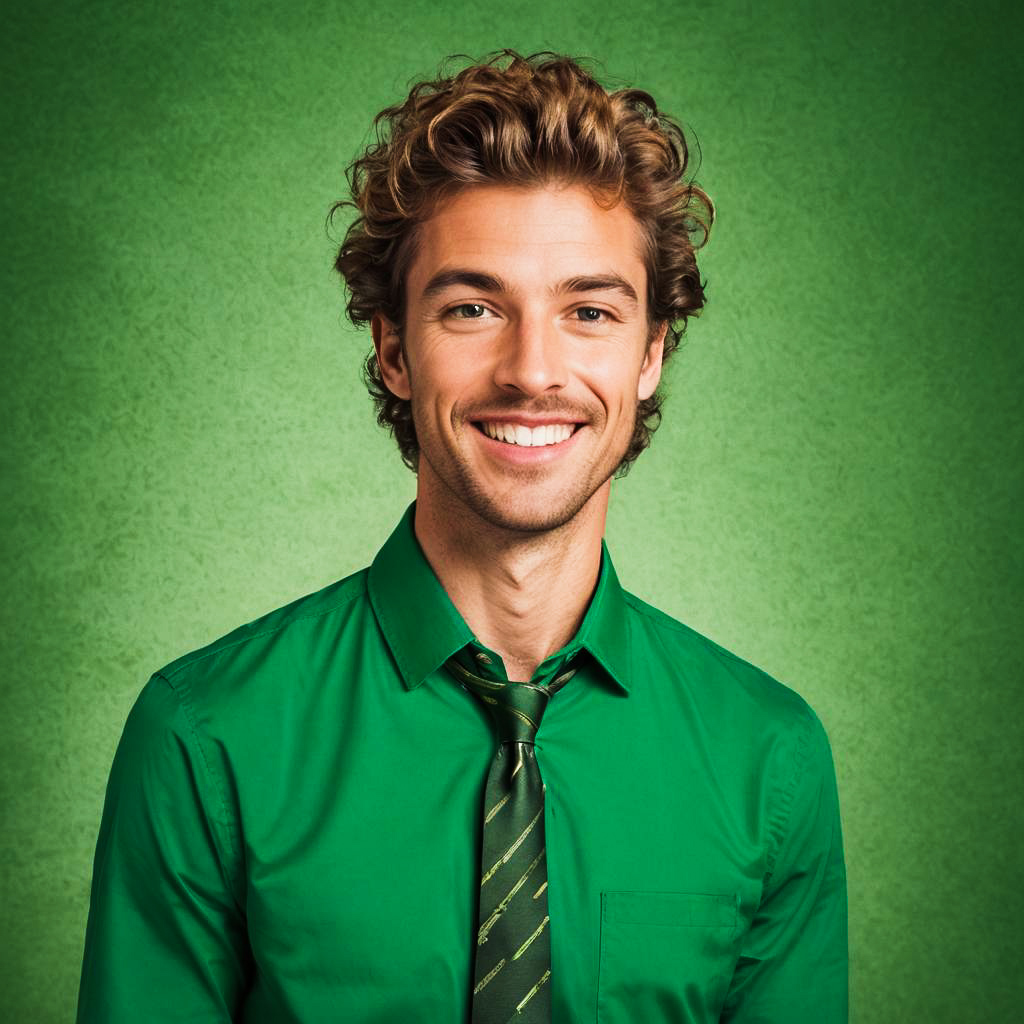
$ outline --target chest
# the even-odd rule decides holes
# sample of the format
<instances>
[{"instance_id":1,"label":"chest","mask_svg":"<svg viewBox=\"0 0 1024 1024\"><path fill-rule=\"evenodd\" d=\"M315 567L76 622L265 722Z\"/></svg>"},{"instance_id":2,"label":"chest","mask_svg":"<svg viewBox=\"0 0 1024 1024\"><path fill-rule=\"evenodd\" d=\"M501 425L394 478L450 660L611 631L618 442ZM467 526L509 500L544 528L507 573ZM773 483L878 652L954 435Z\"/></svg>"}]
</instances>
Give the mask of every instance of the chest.
<instances>
[{"instance_id":1,"label":"chest","mask_svg":"<svg viewBox=\"0 0 1024 1024\"><path fill-rule=\"evenodd\" d=\"M469 1020L484 792L492 745L487 721L476 716L443 732L415 731L399 743L379 742L364 730L358 742L308 750L306 760L264 753L264 771L285 780L276 795L244 809L249 936L259 973L248 1009L248 1021L332 1019L343 1006L351 1020ZM756 906L763 872L763 797L751 768L718 760L698 736L680 729L636 731L621 719L609 726L549 716L538 739L537 757L547 788L544 818L548 868L553 1002L557 1021L716 1021L744 932Z\"/></svg>"}]
</instances>

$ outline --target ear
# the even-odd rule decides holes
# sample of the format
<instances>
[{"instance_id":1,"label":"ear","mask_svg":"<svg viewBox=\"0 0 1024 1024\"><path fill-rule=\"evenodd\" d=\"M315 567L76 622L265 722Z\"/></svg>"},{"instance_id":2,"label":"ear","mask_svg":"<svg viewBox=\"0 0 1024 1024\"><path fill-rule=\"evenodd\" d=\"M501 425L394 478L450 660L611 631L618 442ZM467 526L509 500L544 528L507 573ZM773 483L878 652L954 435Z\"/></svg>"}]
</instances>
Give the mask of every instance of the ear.
<instances>
[{"instance_id":1,"label":"ear","mask_svg":"<svg viewBox=\"0 0 1024 1024\"><path fill-rule=\"evenodd\" d=\"M660 380L663 362L664 342L668 327L668 322L664 321L655 335L648 345L638 382L638 399L642 401L650 397L656 389Z\"/></svg>"},{"instance_id":2,"label":"ear","mask_svg":"<svg viewBox=\"0 0 1024 1024\"><path fill-rule=\"evenodd\" d=\"M408 371L397 331L394 325L380 313L375 313L371 320L371 329L376 355L382 378L388 390L400 399L409 400L411 396Z\"/></svg>"}]
</instances>

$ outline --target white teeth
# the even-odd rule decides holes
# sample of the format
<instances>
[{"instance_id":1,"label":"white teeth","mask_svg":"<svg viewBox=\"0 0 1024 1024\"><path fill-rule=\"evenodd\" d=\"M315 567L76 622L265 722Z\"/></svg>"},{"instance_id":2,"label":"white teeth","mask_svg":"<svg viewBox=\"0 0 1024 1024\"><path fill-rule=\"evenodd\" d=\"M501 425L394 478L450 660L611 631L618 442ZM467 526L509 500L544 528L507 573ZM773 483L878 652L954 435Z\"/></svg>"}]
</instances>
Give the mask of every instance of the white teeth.
<instances>
[{"instance_id":1,"label":"white teeth","mask_svg":"<svg viewBox=\"0 0 1024 1024\"><path fill-rule=\"evenodd\" d=\"M574 428L573 424L551 424L534 428L513 424L482 422L481 427L486 434L494 439L521 446L545 446L559 443L567 439L573 432Z\"/></svg>"}]
</instances>

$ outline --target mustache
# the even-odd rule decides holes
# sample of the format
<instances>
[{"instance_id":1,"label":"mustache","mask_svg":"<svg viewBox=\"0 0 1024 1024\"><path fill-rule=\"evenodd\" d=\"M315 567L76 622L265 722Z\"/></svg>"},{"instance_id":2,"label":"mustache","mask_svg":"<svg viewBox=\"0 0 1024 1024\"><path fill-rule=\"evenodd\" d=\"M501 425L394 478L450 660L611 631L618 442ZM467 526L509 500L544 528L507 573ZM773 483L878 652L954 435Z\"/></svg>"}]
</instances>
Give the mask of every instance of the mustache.
<instances>
[{"instance_id":1,"label":"mustache","mask_svg":"<svg viewBox=\"0 0 1024 1024\"><path fill-rule=\"evenodd\" d=\"M568 405L563 401L525 404L521 402L512 402L499 400L477 408L466 410L454 410L461 419L472 421L487 419L496 419L505 414L531 417L550 416L573 422L588 422L593 419L592 411L578 406Z\"/></svg>"}]
</instances>

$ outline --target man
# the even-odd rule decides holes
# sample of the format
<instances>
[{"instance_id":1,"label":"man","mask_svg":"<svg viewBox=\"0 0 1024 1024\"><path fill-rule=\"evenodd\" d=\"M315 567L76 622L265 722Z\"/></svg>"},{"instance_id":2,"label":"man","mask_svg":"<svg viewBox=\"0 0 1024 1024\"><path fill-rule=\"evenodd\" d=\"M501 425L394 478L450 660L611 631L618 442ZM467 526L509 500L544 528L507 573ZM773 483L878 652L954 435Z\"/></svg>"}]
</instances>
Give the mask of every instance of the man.
<instances>
[{"instance_id":1,"label":"man","mask_svg":"<svg viewBox=\"0 0 1024 1024\"><path fill-rule=\"evenodd\" d=\"M679 129L640 91L609 94L571 59L510 52L412 91L406 103L383 112L391 132L352 166L351 183L357 211L336 262L350 289L349 315L373 329L367 377L379 411L417 477L417 497L370 567L255 621L156 672L130 713L111 773L97 850L78 1021L417 1022L841 1022L847 1015L846 882L831 748L818 717L796 693L620 588L603 537L610 486L651 439L663 358L679 343L673 326L703 307L693 236L711 225L711 201L683 178L687 156Z\"/></svg>"}]
</instances>

